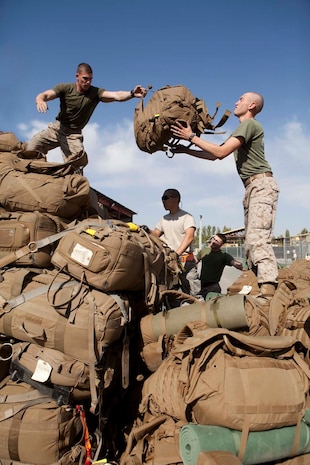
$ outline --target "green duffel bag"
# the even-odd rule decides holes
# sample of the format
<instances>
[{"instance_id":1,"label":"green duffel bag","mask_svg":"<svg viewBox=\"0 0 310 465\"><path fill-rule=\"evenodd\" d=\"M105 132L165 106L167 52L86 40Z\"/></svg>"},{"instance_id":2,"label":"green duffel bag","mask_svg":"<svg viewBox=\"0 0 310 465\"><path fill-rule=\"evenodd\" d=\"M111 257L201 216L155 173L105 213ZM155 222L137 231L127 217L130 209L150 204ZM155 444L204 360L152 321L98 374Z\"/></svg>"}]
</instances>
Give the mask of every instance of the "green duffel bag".
<instances>
[{"instance_id":1,"label":"green duffel bag","mask_svg":"<svg viewBox=\"0 0 310 465\"><path fill-rule=\"evenodd\" d=\"M289 464L298 463L308 464L308 461L304 461L307 456L309 461L310 444L309 439L310 427L309 423L310 415L310 411L306 409L306 413L300 426L299 433L296 426L291 426L263 431L250 432L248 438L246 447L242 462L237 458L241 442L241 432L239 431L217 426L201 425L190 423L182 427L180 431L179 441L181 456L185 465L197 464L224 465L253 465L266 463ZM302 454L299 460L283 462L279 460L291 457L294 446L296 434L298 435L298 446L294 455L298 456ZM214 451L222 451L217 453L221 460L216 461L216 454L213 457Z\"/></svg>"}]
</instances>

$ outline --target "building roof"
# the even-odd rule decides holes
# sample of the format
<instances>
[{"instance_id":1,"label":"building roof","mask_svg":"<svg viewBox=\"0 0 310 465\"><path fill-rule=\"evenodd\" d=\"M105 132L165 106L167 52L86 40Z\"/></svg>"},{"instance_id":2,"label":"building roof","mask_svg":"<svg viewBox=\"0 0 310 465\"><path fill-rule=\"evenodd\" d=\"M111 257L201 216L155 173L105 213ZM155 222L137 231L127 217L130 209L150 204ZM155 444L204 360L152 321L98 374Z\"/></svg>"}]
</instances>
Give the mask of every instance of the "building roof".
<instances>
[{"instance_id":1,"label":"building roof","mask_svg":"<svg viewBox=\"0 0 310 465\"><path fill-rule=\"evenodd\" d=\"M97 196L99 214L104 218L118 219L122 221L128 222L133 220L133 217L136 213L118 202L93 188L92 189Z\"/></svg>"}]
</instances>

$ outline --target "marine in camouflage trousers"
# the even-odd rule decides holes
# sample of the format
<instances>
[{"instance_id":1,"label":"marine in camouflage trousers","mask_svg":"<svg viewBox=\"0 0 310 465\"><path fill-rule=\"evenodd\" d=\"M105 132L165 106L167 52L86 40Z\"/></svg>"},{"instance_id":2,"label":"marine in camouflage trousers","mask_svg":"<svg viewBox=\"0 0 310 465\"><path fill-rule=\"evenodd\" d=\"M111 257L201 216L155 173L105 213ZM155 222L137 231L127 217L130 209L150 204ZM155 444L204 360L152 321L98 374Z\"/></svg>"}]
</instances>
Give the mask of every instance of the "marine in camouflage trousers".
<instances>
[{"instance_id":1,"label":"marine in camouflage trousers","mask_svg":"<svg viewBox=\"0 0 310 465\"><path fill-rule=\"evenodd\" d=\"M35 134L27 145L27 150L35 150L45 154L50 150L60 147L62 152L64 162L78 158L80 154L84 149L83 142L83 136L81 131L72 129L66 127L56 120L55 122L49 124L47 128Z\"/></svg>"},{"instance_id":2,"label":"marine in camouflage trousers","mask_svg":"<svg viewBox=\"0 0 310 465\"><path fill-rule=\"evenodd\" d=\"M269 282L273 283L277 281L278 275L278 268L276 258L271 243L273 235L279 191L279 187L273 177L263 177L252 181L246 188L243 201L245 233L245 252L249 268L253 270L257 276L258 283L262 283Z\"/></svg>"}]
</instances>

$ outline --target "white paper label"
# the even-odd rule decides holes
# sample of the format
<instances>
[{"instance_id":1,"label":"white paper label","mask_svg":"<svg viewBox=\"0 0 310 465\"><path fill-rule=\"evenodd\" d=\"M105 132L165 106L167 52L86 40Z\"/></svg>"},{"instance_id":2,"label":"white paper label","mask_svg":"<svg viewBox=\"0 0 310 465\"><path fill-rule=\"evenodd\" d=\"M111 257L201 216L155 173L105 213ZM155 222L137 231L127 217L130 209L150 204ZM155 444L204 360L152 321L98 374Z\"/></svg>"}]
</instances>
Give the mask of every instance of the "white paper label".
<instances>
[{"instance_id":1,"label":"white paper label","mask_svg":"<svg viewBox=\"0 0 310 465\"><path fill-rule=\"evenodd\" d=\"M39 359L33 374L31 377L33 380L41 382L45 382L49 379L52 369L51 365L47 362L40 359Z\"/></svg>"},{"instance_id":2,"label":"white paper label","mask_svg":"<svg viewBox=\"0 0 310 465\"><path fill-rule=\"evenodd\" d=\"M71 254L72 259L73 259L78 262L82 265L86 267L90 265L89 264L93 255L93 252L89 249L85 248L85 247L78 243L74 246L72 253Z\"/></svg>"},{"instance_id":3,"label":"white paper label","mask_svg":"<svg viewBox=\"0 0 310 465\"><path fill-rule=\"evenodd\" d=\"M252 286L248 285L244 285L242 289L239 291L239 295L240 294L246 295L249 294L252 289Z\"/></svg>"}]
</instances>

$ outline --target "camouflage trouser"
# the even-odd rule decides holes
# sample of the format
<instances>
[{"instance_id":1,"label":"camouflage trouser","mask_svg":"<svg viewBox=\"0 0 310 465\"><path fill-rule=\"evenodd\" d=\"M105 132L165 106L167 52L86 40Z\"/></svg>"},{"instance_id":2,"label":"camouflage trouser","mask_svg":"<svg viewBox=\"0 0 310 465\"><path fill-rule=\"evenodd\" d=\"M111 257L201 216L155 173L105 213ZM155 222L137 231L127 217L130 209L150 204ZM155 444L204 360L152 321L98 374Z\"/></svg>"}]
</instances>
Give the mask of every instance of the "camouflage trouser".
<instances>
[{"instance_id":1,"label":"camouflage trouser","mask_svg":"<svg viewBox=\"0 0 310 465\"><path fill-rule=\"evenodd\" d=\"M278 186L273 177L264 177L252 181L247 187L245 193L243 202L244 212L245 238L245 252L249 268L256 272L258 283L269 282L276 282L278 277L278 268L276 258L271 243L273 235L279 190Z\"/></svg>"},{"instance_id":2,"label":"camouflage trouser","mask_svg":"<svg viewBox=\"0 0 310 465\"><path fill-rule=\"evenodd\" d=\"M27 145L27 150L36 150L45 154L49 151L57 147L60 147L63 155L63 159L65 162L76 158L79 156L80 152L84 150L82 132L79 130L73 130L62 125L58 120L53 123L50 123L47 129L41 131L34 135Z\"/></svg>"}]
</instances>

